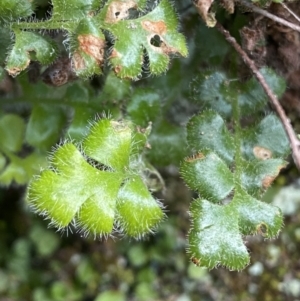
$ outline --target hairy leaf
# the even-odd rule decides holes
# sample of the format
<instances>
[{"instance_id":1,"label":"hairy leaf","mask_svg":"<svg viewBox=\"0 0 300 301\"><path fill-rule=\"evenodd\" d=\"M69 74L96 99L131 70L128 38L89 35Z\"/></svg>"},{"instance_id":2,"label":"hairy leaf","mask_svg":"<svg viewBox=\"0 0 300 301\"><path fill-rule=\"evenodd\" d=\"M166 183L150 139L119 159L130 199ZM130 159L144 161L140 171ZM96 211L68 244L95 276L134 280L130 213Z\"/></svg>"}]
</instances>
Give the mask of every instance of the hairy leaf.
<instances>
[{"instance_id":1,"label":"hairy leaf","mask_svg":"<svg viewBox=\"0 0 300 301\"><path fill-rule=\"evenodd\" d=\"M153 123L161 114L161 107L160 103L161 103L160 95L154 91L142 89L144 90L137 89L134 93L129 102L127 106L127 111L130 116L132 121L136 124L145 127L149 124L149 122Z\"/></svg>"},{"instance_id":2,"label":"hairy leaf","mask_svg":"<svg viewBox=\"0 0 300 301\"><path fill-rule=\"evenodd\" d=\"M260 109L264 107L268 101L268 98L263 89L256 79L253 77L244 84L241 89L239 84L235 89L238 94L238 100L240 107L241 112L243 115L247 115L256 110ZM262 68L260 71L262 75L266 80L268 84L271 89L277 96L277 97L281 97L286 88L286 85L284 79L276 74L272 69L268 68Z\"/></svg>"},{"instance_id":3,"label":"hairy leaf","mask_svg":"<svg viewBox=\"0 0 300 301\"><path fill-rule=\"evenodd\" d=\"M116 74L122 78L137 78L141 75L144 53L145 49L149 60L149 68L151 73L156 75L164 72L167 68L170 60L169 56L173 54L179 54L183 56L187 56L187 49L183 35L177 32L178 23L171 4L166 0L162 0L158 6L151 12L142 17L136 19L124 20L128 15L128 10L132 8L136 8L136 1L121 2L114 0L110 0L106 5L99 15L100 20L105 23L106 28L111 32L114 37L115 41L110 57L110 61Z\"/></svg>"},{"instance_id":4,"label":"hairy leaf","mask_svg":"<svg viewBox=\"0 0 300 301\"><path fill-rule=\"evenodd\" d=\"M199 192L203 198L207 199L213 202L219 202L228 196L234 187L234 183L233 176L231 172L225 163L214 153L208 151L199 153L192 157L186 158L182 164L180 170L182 176L186 183L190 188ZM216 185L216 179L218 180Z\"/></svg>"},{"instance_id":5,"label":"hairy leaf","mask_svg":"<svg viewBox=\"0 0 300 301\"><path fill-rule=\"evenodd\" d=\"M271 114L267 116L258 124L254 127L246 130L243 139L243 149L244 155L248 158L252 158L264 159L285 157L289 153L290 149L289 142L287 136L283 127L280 121L277 116Z\"/></svg>"},{"instance_id":6,"label":"hairy leaf","mask_svg":"<svg viewBox=\"0 0 300 301\"><path fill-rule=\"evenodd\" d=\"M104 58L106 43L105 38L103 33L101 32L100 27L92 18L86 17L79 22L78 26L70 39L71 47L73 51L72 56L72 63L73 69L78 76L82 77L86 77L91 76L94 74L102 74L101 68L104 62L105 56Z\"/></svg>"},{"instance_id":7,"label":"hairy leaf","mask_svg":"<svg viewBox=\"0 0 300 301\"><path fill-rule=\"evenodd\" d=\"M28 190L28 202L34 207L36 211L50 219L52 224L61 229L68 227L72 224L79 231L86 235L91 233L95 236L109 235L115 229L133 237L140 237L152 231L163 217L163 213L160 206L151 195L141 178L141 162L138 167L135 161L142 162L142 158L137 158L135 134L131 126L124 122L117 122L109 119L103 118L91 126L89 133L78 147L69 142L59 147L53 156L51 167L42 172L40 176L33 180Z\"/></svg>"},{"instance_id":8,"label":"hairy leaf","mask_svg":"<svg viewBox=\"0 0 300 301\"><path fill-rule=\"evenodd\" d=\"M15 31L15 43L13 48L8 57L7 62L6 69L10 75L15 76L28 67L29 64L32 59L29 55L34 53L35 58L32 60L37 60L44 64L49 64L54 61L57 55L57 47L54 41L44 36L40 35L36 33L25 31Z\"/></svg>"},{"instance_id":9,"label":"hairy leaf","mask_svg":"<svg viewBox=\"0 0 300 301\"><path fill-rule=\"evenodd\" d=\"M191 206L191 217L193 225L188 237L189 243L189 251L192 261L198 265L205 266L211 269L220 266L224 266L232 270L242 270L249 262L249 256L246 248L243 242L239 229L238 218L237 219L238 213L234 207L228 205L226 206L222 206L210 203L206 200L196 199Z\"/></svg>"},{"instance_id":10,"label":"hairy leaf","mask_svg":"<svg viewBox=\"0 0 300 301\"><path fill-rule=\"evenodd\" d=\"M138 237L143 235L143 234L151 232L163 217L163 213L159 205L152 196L147 188L143 182L139 177L133 177L121 187L119 191L117 202L117 207L118 217L117 219L121 229L126 233L131 236Z\"/></svg>"},{"instance_id":11,"label":"hairy leaf","mask_svg":"<svg viewBox=\"0 0 300 301\"><path fill-rule=\"evenodd\" d=\"M0 11L0 18L6 18L10 19L23 18L30 16L33 12L33 5L32 1L24 0L1 0Z\"/></svg>"},{"instance_id":12,"label":"hairy leaf","mask_svg":"<svg viewBox=\"0 0 300 301\"><path fill-rule=\"evenodd\" d=\"M57 56L57 47L54 40L31 31L36 29L57 30L63 30L67 32L67 38L63 43L68 43L66 58L62 57L43 72L43 80L50 85L60 86L79 77L86 78L98 74L102 74L102 68L107 58L112 66L115 73L122 78L136 79L141 76L144 67L148 68L151 73L155 75L165 72L169 68L170 57L176 55L187 56L187 49L183 35L177 31L178 22L172 6L167 0L162 0L150 13L145 0L134 0L126 1L110 0L105 3L94 0L52 0L53 7L51 19L39 23L21 22L12 27L15 34L15 44L8 56L6 68L10 75L15 76L28 67L30 62L36 60L45 65L52 63ZM113 46L107 51L106 44ZM147 13L141 16L142 9ZM110 57L106 56L109 51Z\"/></svg>"},{"instance_id":13,"label":"hairy leaf","mask_svg":"<svg viewBox=\"0 0 300 301\"><path fill-rule=\"evenodd\" d=\"M114 169L118 170L122 170L128 166L129 162L129 158L131 147L131 130L126 123L115 122L108 119L102 119L92 127L90 133L85 139L83 143L84 150L86 154L90 157L103 164Z\"/></svg>"},{"instance_id":14,"label":"hairy leaf","mask_svg":"<svg viewBox=\"0 0 300 301\"><path fill-rule=\"evenodd\" d=\"M196 102L199 102L206 107L208 107L226 117L231 117L232 113L232 104L234 99L237 98L241 114L245 115L249 115L263 108L267 104L268 99L263 89L256 79L253 78L243 83L235 79L231 79L223 72L218 71L214 72L208 71L202 73L194 79L191 85L191 92L193 97ZM273 92L279 97L282 95L286 87L284 80L280 77L272 70L268 68L262 68L260 71L265 78Z\"/></svg>"},{"instance_id":15,"label":"hairy leaf","mask_svg":"<svg viewBox=\"0 0 300 301\"><path fill-rule=\"evenodd\" d=\"M232 97L229 90L229 86L227 82L227 76L222 72L203 72L192 81L191 87L192 91L191 91L195 101L200 103L206 107L210 107L211 109L216 111L225 116L229 116L231 113L231 101Z\"/></svg>"},{"instance_id":16,"label":"hairy leaf","mask_svg":"<svg viewBox=\"0 0 300 301\"><path fill-rule=\"evenodd\" d=\"M243 192L241 193L237 192L234 197L230 205L235 208L238 212L239 220L239 224L241 233L245 235L256 234L260 234L267 238L271 238L277 235L281 229L283 222L282 216L281 212L279 208L265 203L258 200L248 195Z\"/></svg>"},{"instance_id":17,"label":"hairy leaf","mask_svg":"<svg viewBox=\"0 0 300 301\"><path fill-rule=\"evenodd\" d=\"M233 161L234 153L234 145L233 141L232 136L226 127L223 119L216 113L212 111L205 111L200 115L192 117L189 121L187 125L187 140L189 145L192 149L194 153L207 149L211 149L222 158L225 162L230 163Z\"/></svg>"},{"instance_id":18,"label":"hairy leaf","mask_svg":"<svg viewBox=\"0 0 300 301\"><path fill-rule=\"evenodd\" d=\"M249 194L254 197L261 197L262 193L264 193L271 185L274 180L278 175L281 169L285 167L288 163L281 159L272 159L262 160L258 159L252 161L247 164L246 168L244 168L241 174L241 182L242 186L247 192Z\"/></svg>"},{"instance_id":19,"label":"hairy leaf","mask_svg":"<svg viewBox=\"0 0 300 301\"><path fill-rule=\"evenodd\" d=\"M106 234L112 232L114 218L115 202L118 190L122 180L122 176L117 173L106 171L101 171L87 163L82 155L73 144L69 143L58 149L53 158L53 163L54 171L49 170L45 170L38 179L33 182L29 190L29 199L38 212L46 213L51 219L54 224L60 228L68 226L72 220L76 218L76 222L81 223L85 230L89 230L94 234Z\"/></svg>"},{"instance_id":20,"label":"hairy leaf","mask_svg":"<svg viewBox=\"0 0 300 301\"><path fill-rule=\"evenodd\" d=\"M203 199L196 200L191 206L191 215L193 227L189 234L189 248L192 256L191 260L196 264L211 268L222 265L235 270L239 270L245 267L250 260L242 240L242 235L260 234L267 238L272 238L278 234L282 226L282 214L278 208L258 200L272 183L286 163L282 158L287 155L289 148L287 137L278 118L273 115L267 115L257 126L242 129L239 123L239 108L234 108L234 113L231 132L228 131L224 121L217 113L210 111L205 111L198 115L191 118L187 125L187 134L190 150L194 155L186 159L181 165L181 175L189 187L197 191ZM241 104L240 94L231 100L233 107ZM256 92L254 87L247 92L247 98L252 97ZM250 80L244 87L248 87L244 92L252 85ZM219 89L220 94L223 89Z\"/></svg>"},{"instance_id":21,"label":"hairy leaf","mask_svg":"<svg viewBox=\"0 0 300 301\"><path fill-rule=\"evenodd\" d=\"M97 8L94 6L100 1L92 0L52 0L53 8L52 19L55 20L67 20L82 19L82 18L87 16L92 13L93 9Z\"/></svg>"}]
</instances>

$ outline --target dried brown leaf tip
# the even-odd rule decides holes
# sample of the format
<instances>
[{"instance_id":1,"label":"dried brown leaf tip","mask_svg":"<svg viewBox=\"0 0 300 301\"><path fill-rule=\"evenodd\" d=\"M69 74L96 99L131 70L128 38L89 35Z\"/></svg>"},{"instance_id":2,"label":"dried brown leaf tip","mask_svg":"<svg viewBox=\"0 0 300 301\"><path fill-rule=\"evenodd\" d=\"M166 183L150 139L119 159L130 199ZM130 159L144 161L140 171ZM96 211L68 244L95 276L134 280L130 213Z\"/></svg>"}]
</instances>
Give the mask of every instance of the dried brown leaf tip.
<instances>
[{"instance_id":1,"label":"dried brown leaf tip","mask_svg":"<svg viewBox=\"0 0 300 301\"><path fill-rule=\"evenodd\" d=\"M10 76L14 77L18 75L21 71L25 70L29 65L30 63L30 59L29 59L21 66L15 67L17 66L10 68L6 68L6 69Z\"/></svg>"},{"instance_id":2,"label":"dried brown leaf tip","mask_svg":"<svg viewBox=\"0 0 300 301\"><path fill-rule=\"evenodd\" d=\"M272 151L266 148L258 146L255 146L253 149L253 153L256 158L262 160L266 160L272 158Z\"/></svg>"},{"instance_id":3,"label":"dried brown leaf tip","mask_svg":"<svg viewBox=\"0 0 300 301\"><path fill-rule=\"evenodd\" d=\"M95 59L99 65L102 65L104 61L104 56L106 44L105 40L90 34L88 35L79 35L77 38L79 42L79 48L84 52Z\"/></svg>"},{"instance_id":4,"label":"dried brown leaf tip","mask_svg":"<svg viewBox=\"0 0 300 301\"><path fill-rule=\"evenodd\" d=\"M277 176L278 174L275 176L271 176L269 175L264 178L262 182L262 185L264 189L265 189L269 188L271 184L272 184L274 180Z\"/></svg>"},{"instance_id":5,"label":"dried brown leaf tip","mask_svg":"<svg viewBox=\"0 0 300 301\"><path fill-rule=\"evenodd\" d=\"M201 262L200 259L198 259L194 257L191 258L192 264L193 262L196 266L200 266Z\"/></svg>"},{"instance_id":6,"label":"dried brown leaf tip","mask_svg":"<svg viewBox=\"0 0 300 301\"><path fill-rule=\"evenodd\" d=\"M263 180L262 181L262 187L265 189L269 188L273 182L277 177L281 170L286 167L286 165L283 165L279 166L274 174L265 176Z\"/></svg>"},{"instance_id":7,"label":"dried brown leaf tip","mask_svg":"<svg viewBox=\"0 0 300 301\"><path fill-rule=\"evenodd\" d=\"M137 4L136 1L131 0L129 1L124 2L122 1L114 1L110 3L106 13L105 22L108 23L116 23L121 20L126 19L129 15L129 9L136 8L137 8Z\"/></svg>"},{"instance_id":8,"label":"dried brown leaf tip","mask_svg":"<svg viewBox=\"0 0 300 301\"><path fill-rule=\"evenodd\" d=\"M194 4L198 12L202 18L205 22L208 27L214 27L216 24L215 13L210 11L212 4L215 1L213 0L193 0Z\"/></svg>"},{"instance_id":9,"label":"dried brown leaf tip","mask_svg":"<svg viewBox=\"0 0 300 301\"><path fill-rule=\"evenodd\" d=\"M17 76L20 72L27 68L30 62L30 60L28 60L28 64L27 64L23 67L24 66L20 67L13 67L9 69L6 69L9 75L13 77Z\"/></svg>"},{"instance_id":10,"label":"dried brown leaf tip","mask_svg":"<svg viewBox=\"0 0 300 301\"><path fill-rule=\"evenodd\" d=\"M77 79L77 77L73 70L71 66L71 62L70 58L66 57L60 57L55 63L50 66L42 73L41 77L43 81L47 84L54 86L61 86L67 83L76 79Z\"/></svg>"}]
</instances>

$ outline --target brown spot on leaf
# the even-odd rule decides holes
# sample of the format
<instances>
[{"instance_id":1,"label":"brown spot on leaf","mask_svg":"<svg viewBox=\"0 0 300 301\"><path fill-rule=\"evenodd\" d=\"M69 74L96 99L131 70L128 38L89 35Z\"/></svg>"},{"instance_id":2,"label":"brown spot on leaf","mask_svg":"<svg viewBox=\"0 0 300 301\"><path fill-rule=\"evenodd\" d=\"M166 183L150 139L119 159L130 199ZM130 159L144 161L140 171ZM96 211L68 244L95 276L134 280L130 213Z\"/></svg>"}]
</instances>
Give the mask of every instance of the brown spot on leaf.
<instances>
[{"instance_id":1,"label":"brown spot on leaf","mask_svg":"<svg viewBox=\"0 0 300 301\"><path fill-rule=\"evenodd\" d=\"M147 38L148 42L152 47L152 49L158 52L166 54L174 53L178 53L178 49L168 46L165 42L163 38L163 36L167 31L167 27L164 21L153 21L145 20L141 22L141 24L144 30L148 31L150 34Z\"/></svg>"},{"instance_id":2,"label":"brown spot on leaf","mask_svg":"<svg viewBox=\"0 0 300 301\"><path fill-rule=\"evenodd\" d=\"M265 236L267 234L268 230L268 228L266 224L262 222L263 223L258 224L256 227L256 229L257 233L263 236Z\"/></svg>"},{"instance_id":3,"label":"brown spot on leaf","mask_svg":"<svg viewBox=\"0 0 300 301\"><path fill-rule=\"evenodd\" d=\"M61 86L65 84L70 81L77 79L77 77L73 70L71 66L71 60L67 57L60 57L55 63L50 66L43 72L41 76L43 81L47 84L54 86Z\"/></svg>"},{"instance_id":4,"label":"brown spot on leaf","mask_svg":"<svg viewBox=\"0 0 300 301\"><path fill-rule=\"evenodd\" d=\"M105 40L95 36L88 34L90 35L79 35L77 38L79 42L79 46L81 50L85 52L87 54L95 59L99 65L102 65L104 61L104 51L106 44Z\"/></svg>"},{"instance_id":5,"label":"brown spot on leaf","mask_svg":"<svg viewBox=\"0 0 300 301\"><path fill-rule=\"evenodd\" d=\"M142 27L147 31L153 33L160 35L163 35L165 32L166 34L167 29L166 25L164 21L152 21L146 20L141 22Z\"/></svg>"},{"instance_id":6,"label":"brown spot on leaf","mask_svg":"<svg viewBox=\"0 0 300 301\"><path fill-rule=\"evenodd\" d=\"M81 54L78 51L74 52L74 53L72 57L72 66L74 70L80 70L85 69L86 65L84 59Z\"/></svg>"},{"instance_id":7,"label":"brown spot on leaf","mask_svg":"<svg viewBox=\"0 0 300 301\"><path fill-rule=\"evenodd\" d=\"M253 149L253 153L256 158L262 160L266 160L272 158L272 151L266 148L258 146L255 146Z\"/></svg>"},{"instance_id":8,"label":"brown spot on leaf","mask_svg":"<svg viewBox=\"0 0 300 301\"><path fill-rule=\"evenodd\" d=\"M137 6L136 1L130 0L125 2L121 1L113 1L109 6L106 13L105 22L110 23L115 23L128 17L129 13L129 9L138 7Z\"/></svg>"},{"instance_id":9,"label":"brown spot on leaf","mask_svg":"<svg viewBox=\"0 0 300 301\"><path fill-rule=\"evenodd\" d=\"M177 51L179 50L173 47L168 46L165 42L162 42L160 45L160 47L165 54L175 53L179 52Z\"/></svg>"},{"instance_id":10,"label":"brown spot on leaf","mask_svg":"<svg viewBox=\"0 0 300 301\"><path fill-rule=\"evenodd\" d=\"M122 68L122 66L118 65L117 64L114 68L114 72L117 74L120 73L120 72Z\"/></svg>"},{"instance_id":11,"label":"brown spot on leaf","mask_svg":"<svg viewBox=\"0 0 300 301\"><path fill-rule=\"evenodd\" d=\"M201 260L196 258L197 257L193 257L191 258L192 264L193 262L196 266L200 266L201 262Z\"/></svg>"},{"instance_id":12,"label":"brown spot on leaf","mask_svg":"<svg viewBox=\"0 0 300 301\"><path fill-rule=\"evenodd\" d=\"M152 21L146 20L141 22L142 27L147 31L151 33L152 34L148 36L148 42L153 48L156 51L167 54L172 53L177 51L171 47L168 47L161 36L166 33L167 29L165 22L161 21Z\"/></svg>"},{"instance_id":13,"label":"brown spot on leaf","mask_svg":"<svg viewBox=\"0 0 300 301\"><path fill-rule=\"evenodd\" d=\"M200 160L205 158L205 155L202 153L198 153L190 157L185 158L185 161L188 162L192 162L200 159Z\"/></svg>"},{"instance_id":14,"label":"brown spot on leaf","mask_svg":"<svg viewBox=\"0 0 300 301\"><path fill-rule=\"evenodd\" d=\"M147 37L147 39L149 44L151 45L152 49L156 51L156 52L163 53L167 55L172 53L176 53L179 51L176 48L168 46L160 36L156 34L153 34Z\"/></svg>"}]
</instances>

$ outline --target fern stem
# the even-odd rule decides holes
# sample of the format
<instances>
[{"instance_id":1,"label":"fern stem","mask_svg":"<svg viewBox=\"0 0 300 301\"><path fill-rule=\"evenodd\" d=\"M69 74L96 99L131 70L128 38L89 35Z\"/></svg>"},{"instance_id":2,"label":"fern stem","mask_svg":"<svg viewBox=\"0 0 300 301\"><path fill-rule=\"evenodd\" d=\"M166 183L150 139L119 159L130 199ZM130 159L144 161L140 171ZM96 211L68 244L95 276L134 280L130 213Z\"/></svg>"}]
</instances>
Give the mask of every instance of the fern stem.
<instances>
[{"instance_id":1,"label":"fern stem","mask_svg":"<svg viewBox=\"0 0 300 301\"><path fill-rule=\"evenodd\" d=\"M238 97L233 97L232 104L233 120L234 128L235 134L234 132L235 153L235 172L234 174L236 186L239 187L241 186L240 176L242 171L243 161L241 149L241 135L240 116L240 112L239 108Z\"/></svg>"},{"instance_id":2,"label":"fern stem","mask_svg":"<svg viewBox=\"0 0 300 301\"><path fill-rule=\"evenodd\" d=\"M69 30L75 26L77 22L73 20L72 21L68 20L61 21L46 20L48 21L32 22L18 22L12 23L12 28L14 29L25 30L23 29L32 30Z\"/></svg>"}]
</instances>

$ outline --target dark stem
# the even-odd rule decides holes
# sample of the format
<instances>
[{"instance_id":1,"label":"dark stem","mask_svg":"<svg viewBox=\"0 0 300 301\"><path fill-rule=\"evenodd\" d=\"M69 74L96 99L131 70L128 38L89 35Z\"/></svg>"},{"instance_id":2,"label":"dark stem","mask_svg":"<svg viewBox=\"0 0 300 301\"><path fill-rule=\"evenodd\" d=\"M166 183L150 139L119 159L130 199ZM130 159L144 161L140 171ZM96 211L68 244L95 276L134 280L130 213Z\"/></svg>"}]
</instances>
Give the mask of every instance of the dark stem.
<instances>
[{"instance_id":1,"label":"dark stem","mask_svg":"<svg viewBox=\"0 0 300 301\"><path fill-rule=\"evenodd\" d=\"M267 11L262 9L251 3L244 0L237 0L237 3L241 4L241 6L248 8L253 12L257 13L266 17L278 23L280 23L298 32L300 32L300 26L294 24L268 12Z\"/></svg>"},{"instance_id":2,"label":"dark stem","mask_svg":"<svg viewBox=\"0 0 300 301\"><path fill-rule=\"evenodd\" d=\"M241 176L243 169L242 155L241 148L241 135L240 114L240 109L238 101L238 96L234 96L232 100L232 114L234 126L234 138L235 144L234 142L235 148L235 167L236 169L234 174L235 180L235 184L239 187L241 187Z\"/></svg>"},{"instance_id":3,"label":"dark stem","mask_svg":"<svg viewBox=\"0 0 300 301\"><path fill-rule=\"evenodd\" d=\"M300 22L300 18L286 5L284 3L280 3L282 7L288 11L298 22Z\"/></svg>"},{"instance_id":4,"label":"dark stem","mask_svg":"<svg viewBox=\"0 0 300 301\"><path fill-rule=\"evenodd\" d=\"M291 125L290 121L286 115L276 96L273 92L260 72L253 61L250 59L246 53L237 42L234 37L232 37L228 31L224 29L224 28L221 24L217 23L216 27L218 30L234 48L242 58L244 62L251 70L253 74L259 82L268 96L269 100L277 113L283 124L285 130L288 136L292 150L293 159L299 171L300 171L300 142L295 133Z\"/></svg>"}]
</instances>

